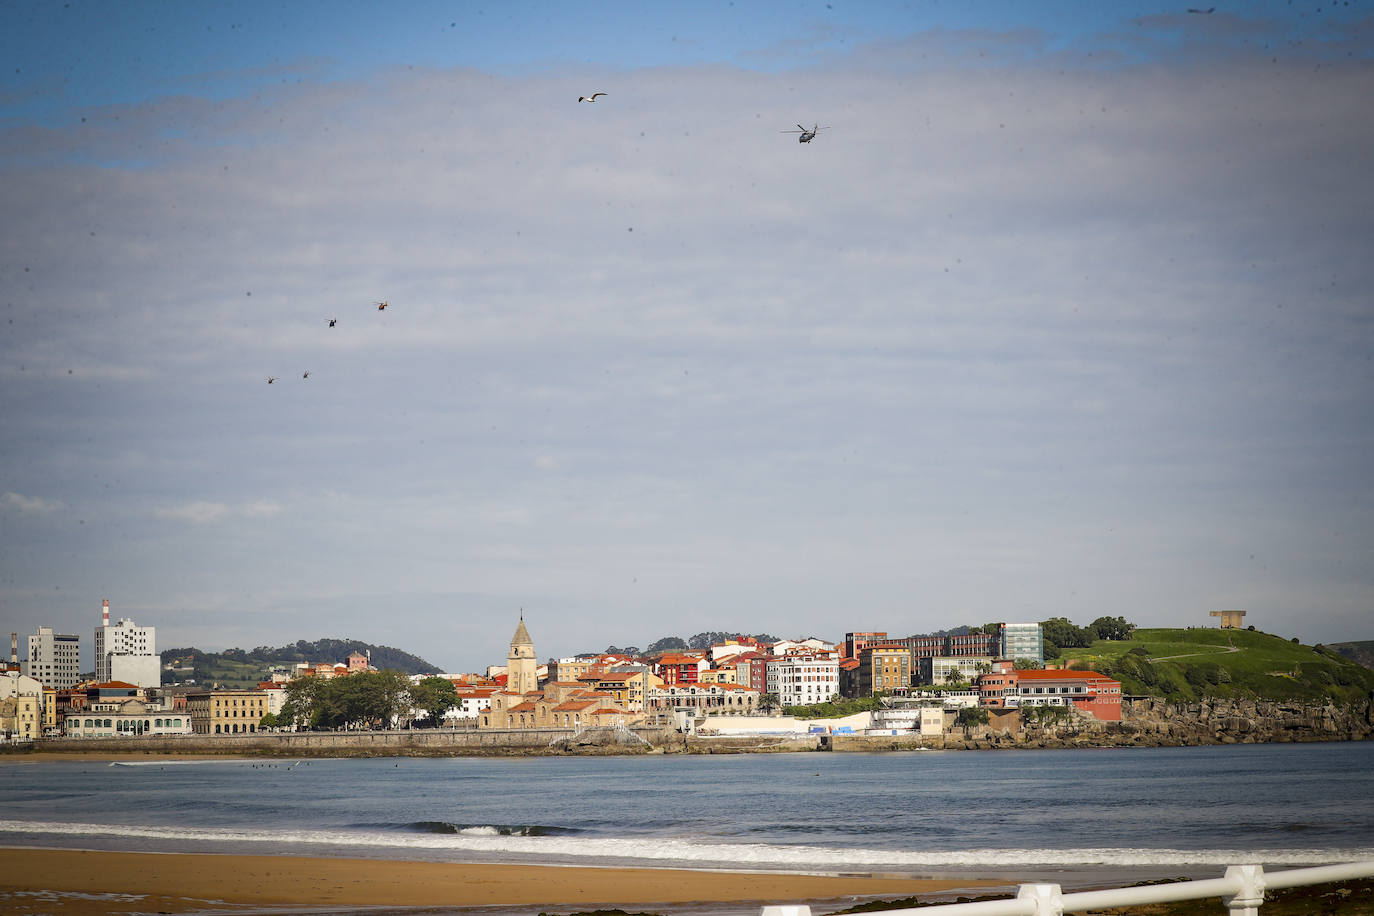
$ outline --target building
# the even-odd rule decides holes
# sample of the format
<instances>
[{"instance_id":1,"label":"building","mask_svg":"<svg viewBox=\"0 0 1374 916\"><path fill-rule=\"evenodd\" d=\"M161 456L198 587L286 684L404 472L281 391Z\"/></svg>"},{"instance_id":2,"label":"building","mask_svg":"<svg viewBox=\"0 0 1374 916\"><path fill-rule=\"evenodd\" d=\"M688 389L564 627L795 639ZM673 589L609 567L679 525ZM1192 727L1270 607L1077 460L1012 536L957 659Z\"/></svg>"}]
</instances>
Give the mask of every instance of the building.
<instances>
[{"instance_id":1,"label":"building","mask_svg":"<svg viewBox=\"0 0 1374 916\"><path fill-rule=\"evenodd\" d=\"M490 729L577 728L628 723L633 717L629 711L619 706L615 693L598 690L583 681L547 680L540 686L539 669L532 641L522 616L511 642L506 669L506 688L494 690L485 698L487 705L478 712L477 727ZM627 695L631 688L621 683Z\"/></svg>"},{"instance_id":2,"label":"building","mask_svg":"<svg viewBox=\"0 0 1374 916\"><path fill-rule=\"evenodd\" d=\"M108 598L102 601L102 623L95 630L95 680L99 683L118 680L144 687L157 687L161 685L161 664L156 648L155 627L137 627L132 619L122 618L114 625L110 624Z\"/></svg>"},{"instance_id":3,"label":"building","mask_svg":"<svg viewBox=\"0 0 1374 916\"><path fill-rule=\"evenodd\" d=\"M846 632L842 647L844 658L857 658L864 647L872 643L885 643L889 641L887 631L869 631L865 632Z\"/></svg>"},{"instance_id":4,"label":"building","mask_svg":"<svg viewBox=\"0 0 1374 916\"><path fill-rule=\"evenodd\" d=\"M756 714L760 695L758 691L747 687L725 684L699 684L669 684L650 690L650 710L655 713L679 713L694 717L709 715L747 716Z\"/></svg>"},{"instance_id":5,"label":"building","mask_svg":"<svg viewBox=\"0 0 1374 916\"><path fill-rule=\"evenodd\" d=\"M909 649L901 641L867 644L858 655L857 680L857 696L866 696L882 692L890 692L909 687L911 683L911 657Z\"/></svg>"},{"instance_id":6,"label":"building","mask_svg":"<svg viewBox=\"0 0 1374 916\"><path fill-rule=\"evenodd\" d=\"M535 655L532 641L524 622L522 611L517 629L512 637L508 654L506 688L509 693L524 694L537 692L539 688L538 671L539 665Z\"/></svg>"},{"instance_id":7,"label":"building","mask_svg":"<svg viewBox=\"0 0 1374 916\"><path fill-rule=\"evenodd\" d=\"M255 733L261 730L261 721L270 709L267 691L252 689L218 689L186 694L186 707L190 717L193 733L200 735L217 735Z\"/></svg>"},{"instance_id":8,"label":"building","mask_svg":"<svg viewBox=\"0 0 1374 916\"><path fill-rule=\"evenodd\" d=\"M1044 655L1042 629L1040 623L1002 623L1000 631L1000 658L1016 661L1024 659L1044 663Z\"/></svg>"},{"instance_id":9,"label":"building","mask_svg":"<svg viewBox=\"0 0 1374 916\"><path fill-rule=\"evenodd\" d=\"M461 721L468 725L475 724L483 712L490 708L491 698L498 690L493 687L472 686L455 684L458 700L457 705L446 714L445 719L455 719L454 725Z\"/></svg>"},{"instance_id":10,"label":"building","mask_svg":"<svg viewBox=\"0 0 1374 916\"><path fill-rule=\"evenodd\" d=\"M700 673L710 667L705 652L664 653L655 663L655 672L666 685L681 684L693 684L698 682Z\"/></svg>"},{"instance_id":11,"label":"building","mask_svg":"<svg viewBox=\"0 0 1374 916\"><path fill-rule=\"evenodd\" d=\"M1227 629L1227 628L1238 629L1243 627L1243 620L1246 614L1245 610L1219 610L1209 612L1209 616L1220 618L1220 628Z\"/></svg>"},{"instance_id":12,"label":"building","mask_svg":"<svg viewBox=\"0 0 1374 916\"><path fill-rule=\"evenodd\" d=\"M44 687L37 679L20 674L18 662L15 658L13 663L0 678L0 739L8 741L30 741L43 735L43 709Z\"/></svg>"},{"instance_id":13,"label":"building","mask_svg":"<svg viewBox=\"0 0 1374 916\"><path fill-rule=\"evenodd\" d=\"M979 677L975 683L980 695L980 704L985 708L998 710L1039 706L1071 707L1104 721L1121 721L1121 683L1097 672L1068 669L1043 669L1017 670L1009 660L995 662L992 671Z\"/></svg>"},{"instance_id":14,"label":"building","mask_svg":"<svg viewBox=\"0 0 1374 916\"><path fill-rule=\"evenodd\" d=\"M64 720L64 735L77 738L154 736L159 735L192 735L192 720L186 712L169 710L135 697L122 697L94 703L80 712L67 715Z\"/></svg>"},{"instance_id":15,"label":"building","mask_svg":"<svg viewBox=\"0 0 1374 916\"><path fill-rule=\"evenodd\" d=\"M79 655L79 635L56 634L51 627L40 626L37 633L28 637L28 649L22 670L24 674L37 680L45 687L63 689L74 686L80 680Z\"/></svg>"},{"instance_id":16,"label":"building","mask_svg":"<svg viewBox=\"0 0 1374 916\"><path fill-rule=\"evenodd\" d=\"M830 701L839 694L839 661L829 654L798 653L771 660L766 668L766 692L773 695L781 706L811 705Z\"/></svg>"},{"instance_id":17,"label":"building","mask_svg":"<svg viewBox=\"0 0 1374 916\"><path fill-rule=\"evenodd\" d=\"M942 685L951 681L971 681L979 675L991 669L994 659L990 656L969 656L965 657L922 657L918 659L916 681L921 684Z\"/></svg>"},{"instance_id":18,"label":"building","mask_svg":"<svg viewBox=\"0 0 1374 916\"><path fill-rule=\"evenodd\" d=\"M626 666L621 669L588 674L576 680L591 691L608 694L614 698L616 706L631 711L643 711L646 707L646 696L648 691L663 686L663 681L645 666Z\"/></svg>"}]
</instances>

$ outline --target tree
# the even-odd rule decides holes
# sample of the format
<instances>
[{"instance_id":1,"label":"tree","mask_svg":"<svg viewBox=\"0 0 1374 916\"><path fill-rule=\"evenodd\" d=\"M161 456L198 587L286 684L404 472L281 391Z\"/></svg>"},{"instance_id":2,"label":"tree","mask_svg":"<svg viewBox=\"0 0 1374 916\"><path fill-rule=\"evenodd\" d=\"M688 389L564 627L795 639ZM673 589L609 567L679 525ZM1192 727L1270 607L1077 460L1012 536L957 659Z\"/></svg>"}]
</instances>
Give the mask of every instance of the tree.
<instances>
[{"instance_id":1,"label":"tree","mask_svg":"<svg viewBox=\"0 0 1374 916\"><path fill-rule=\"evenodd\" d=\"M649 645L646 651L650 654L684 650L688 648L686 642L679 637L669 636L660 639Z\"/></svg>"},{"instance_id":2,"label":"tree","mask_svg":"<svg viewBox=\"0 0 1374 916\"><path fill-rule=\"evenodd\" d=\"M764 693L760 695L758 703L759 709L765 712L770 712L779 706L779 699L777 695L773 693Z\"/></svg>"},{"instance_id":3,"label":"tree","mask_svg":"<svg viewBox=\"0 0 1374 916\"><path fill-rule=\"evenodd\" d=\"M1087 629L1072 624L1066 617L1056 617L1041 622L1042 634L1044 639L1052 643L1059 648L1085 648L1089 646L1094 638L1094 634Z\"/></svg>"},{"instance_id":4,"label":"tree","mask_svg":"<svg viewBox=\"0 0 1374 916\"><path fill-rule=\"evenodd\" d=\"M415 708L425 711L432 725L438 726L443 724L444 715L458 703L457 691L453 683L446 678L436 677L430 677L422 679L410 689L411 703Z\"/></svg>"},{"instance_id":5,"label":"tree","mask_svg":"<svg viewBox=\"0 0 1374 916\"><path fill-rule=\"evenodd\" d=\"M1043 663L1038 660L1029 658L1018 658L1014 660L1014 667L1019 670L1027 670L1044 669Z\"/></svg>"},{"instance_id":6,"label":"tree","mask_svg":"<svg viewBox=\"0 0 1374 916\"><path fill-rule=\"evenodd\" d=\"M1098 639L1119 641L1129 639L1136 626L1130 623L1120 616L1114 617L1103 616L1096 619L1086 628L1094 632Z\"/></svg>"},{"instance_id":7,"label":"tree","mask_svg":"<svg viewBox=\"0 0 1374 916\"><path fill-rule=\"evenodd\" d=\"M962 707L956 716L955 722L963 728L966 736L971 728L976 725L986 725L990 717L987 709L980 707Z\"/></svg>"}]
</instances>

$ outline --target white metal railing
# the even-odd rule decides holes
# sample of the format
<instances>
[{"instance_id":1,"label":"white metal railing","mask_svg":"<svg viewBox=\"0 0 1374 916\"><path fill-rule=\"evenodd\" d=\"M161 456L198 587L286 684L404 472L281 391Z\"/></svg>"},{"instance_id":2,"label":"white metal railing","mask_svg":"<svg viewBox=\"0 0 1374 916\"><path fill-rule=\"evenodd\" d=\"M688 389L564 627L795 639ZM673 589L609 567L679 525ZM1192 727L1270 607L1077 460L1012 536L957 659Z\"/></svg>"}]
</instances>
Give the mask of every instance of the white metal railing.
<instances>
[{"instance_id":1,"label":"white metal railing","mask_svg":"<svg viewBox=\"0 0 1374 916\"><path fill-rule=\"evenodd\" d=\"M885 911L885 916L1060 916L1089 910L1221 897L1231 916L1258 916L1266 889L1279 889L1374 877L1374 860L1265 873L1261 865L1230 865L1222 878L1089 891L1063 894L1058 884L1022 884L1014 898ZM760 916L811 916L810 906L764 906Z\"/></svg>"}]
</instances>

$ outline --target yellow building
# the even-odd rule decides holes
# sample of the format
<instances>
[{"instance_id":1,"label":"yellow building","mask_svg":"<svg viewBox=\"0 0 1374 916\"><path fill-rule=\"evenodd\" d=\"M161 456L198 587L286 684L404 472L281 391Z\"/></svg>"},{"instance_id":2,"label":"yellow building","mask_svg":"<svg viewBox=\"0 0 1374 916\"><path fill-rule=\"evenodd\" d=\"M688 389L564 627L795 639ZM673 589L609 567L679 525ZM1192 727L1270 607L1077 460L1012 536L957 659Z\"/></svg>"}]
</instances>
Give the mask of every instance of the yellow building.
<instances>
[{"instance_id":1,"label":"yellow building","mask_svg":"<svg viewBox=\"0 0 1374 916\"><path fill-rule=\"evenodd\" d=\"M260 728L260 722L269 710L269 698L264 690L251 689L247 690L214 690L202 693L187 695L187 708L190 714L194 733L204 735L256 733Z\"/></svg>"},{"instance_id":2,"label":"yellow building","mask_svg":"<svg viewBox=\"0 0 1374 916\"><path fill-rule=\"evenodd\" d=\"M40 736L41 722L40 705L37 696L30 694L19 694L0 700L0 738L11 740L32 740Z\"/></svg>"},{"instance_id":3,"label":"yellow building","mask_svg":"<svg viewBox=\"0 0 1374 916\"><path fill-rule=\"evenodd\" d=\"M630 711L643 711L646 707L645 699L647 692L664 685L662 679L647 669L634 671L616 672L605 672L595 675L587 675L580 679L582 684L594 691L611 695L615 700L617 706Z\"/></svg>"}]
</instances>

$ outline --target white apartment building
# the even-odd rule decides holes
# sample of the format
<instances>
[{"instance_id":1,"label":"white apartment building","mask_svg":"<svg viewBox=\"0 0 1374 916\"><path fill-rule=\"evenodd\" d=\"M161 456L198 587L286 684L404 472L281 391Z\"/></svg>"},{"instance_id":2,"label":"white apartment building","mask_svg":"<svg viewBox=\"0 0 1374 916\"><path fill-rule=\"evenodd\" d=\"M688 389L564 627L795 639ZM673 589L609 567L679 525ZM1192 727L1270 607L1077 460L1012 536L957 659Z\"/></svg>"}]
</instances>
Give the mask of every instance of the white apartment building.
<instances>
[{"instance_id":1,"label":"white apartment building","mask_svg":"<svg viewBox=\"0 0 1374 916\"><path fill-rule=\"evenodd\" d=\"M132 619L122 618L112 626L109 620L109 603L107 598L102 605L102 625L94 629L96 683L119 681L142 687L161 687L161 662L157 653L154 627L137 627Z\"/></svg>"},{"instance_id":2,"label":"white apartment building","mask_svg":"<svg viewBox=\"0 0 1374 916\"><path fill-rule=\"evenodd\" d=\"M28 653L21 667L22 673L38 681L45 687L64 689L74 686L80 680L79 657L79 635L55 634L51 627L40 626L37 633L28 637Z\"/></svg>"},{"instance_id":3,"label":"white apartment building","mask_svg":"<svg viewBox=\"0 0 1374 916\"><path fill-rule=\"evenodd\" d=\"M781 706L807 705L829 701L839 694L839 667L836 659L827 655L796 654L771 660L766 665L765 691L777 697Z\"/></svg>"}]
</instances>

